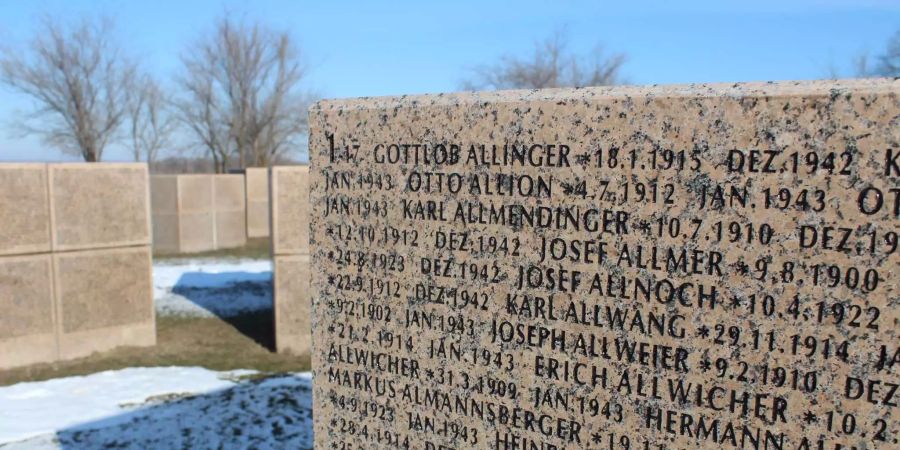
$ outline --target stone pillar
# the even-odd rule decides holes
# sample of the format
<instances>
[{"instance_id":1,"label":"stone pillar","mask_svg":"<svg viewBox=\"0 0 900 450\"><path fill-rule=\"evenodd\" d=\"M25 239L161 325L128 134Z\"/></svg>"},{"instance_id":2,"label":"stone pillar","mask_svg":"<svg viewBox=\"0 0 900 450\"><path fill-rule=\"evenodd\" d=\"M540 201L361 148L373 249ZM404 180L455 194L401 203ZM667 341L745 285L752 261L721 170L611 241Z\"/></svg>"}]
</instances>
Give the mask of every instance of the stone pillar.
<instances>
[{"instance_id":1,"label":"stone pillar","mask_svg":"<svg viewBox=\"0 0 900 450\"><path fill-rule=\"evenodd\" d=\"M310 275L309 234L309 171L307 166L278 166L271 169L271 230L274 266L273 280L276 345L277 351L298 354L309 353L311 346L311 326L309 284Z\"/></svg>"}]
</instances>

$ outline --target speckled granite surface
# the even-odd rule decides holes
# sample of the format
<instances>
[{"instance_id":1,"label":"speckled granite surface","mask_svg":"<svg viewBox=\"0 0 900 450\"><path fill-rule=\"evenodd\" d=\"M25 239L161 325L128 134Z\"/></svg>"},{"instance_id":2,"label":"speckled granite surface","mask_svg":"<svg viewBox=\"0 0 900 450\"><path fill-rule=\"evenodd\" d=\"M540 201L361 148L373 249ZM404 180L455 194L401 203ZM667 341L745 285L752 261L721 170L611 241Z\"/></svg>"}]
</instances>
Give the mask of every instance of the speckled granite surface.
<instances>
[{"instance_id":1,"label":"speckled granite surface","mask_svg":"<svg viewBox=\"0 0 900 450\"><path fill-rule=\"evenodd\" d=\"M898 220L900 216L900 80L880 80L632 87L438 95L322 101L310 109L310 177L314 391L316 444L323 448L679 449L758 448L900 448L900 340L898 336Z\"/></svg>"}]
</instances>

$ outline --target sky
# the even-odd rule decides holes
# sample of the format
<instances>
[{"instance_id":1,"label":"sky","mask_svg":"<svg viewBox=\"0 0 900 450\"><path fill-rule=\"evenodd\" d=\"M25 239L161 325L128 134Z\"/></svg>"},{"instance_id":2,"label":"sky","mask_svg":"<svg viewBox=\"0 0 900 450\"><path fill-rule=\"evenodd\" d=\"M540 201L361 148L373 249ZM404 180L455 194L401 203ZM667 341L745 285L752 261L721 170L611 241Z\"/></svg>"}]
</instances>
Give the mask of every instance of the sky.
<instances>
[{"instance_id":1,"label":"sky","mask_svg":"<svg viewBox=\"0 0 900 450\"><path fill-rule=\"evenodd\" d=\"M502 55L530 55L535 43L562 29L567 36L572 51L585 54L600 45L608 51L627 55L623 73L630 84L654 84L819 79L833 72L852 76L852 61L864 52L874 56L883 51L888 38L900 27L900 0L662 1L634 0L616 2L560 0L481 1L458 0L446 2L408 1L366 1L164 0L140 1L74 0L0 0L0 41L14 50L33 37L43 16L66 20L102 15L114 19L121 46L138 59L143 67L168 84L179 68L184 47L210 33L216 20L224 15L260 22L278 30L288 30L299 42L310 71L305 86L326 98L428 93L456 91L475 66L493 63ZM19 135L12 124L33 106L29 99L0 86L0 161L73 160L35 138ZM128 160L129 153L119 145L106 151L106 160Z\"/></svg>"}]
</instances>

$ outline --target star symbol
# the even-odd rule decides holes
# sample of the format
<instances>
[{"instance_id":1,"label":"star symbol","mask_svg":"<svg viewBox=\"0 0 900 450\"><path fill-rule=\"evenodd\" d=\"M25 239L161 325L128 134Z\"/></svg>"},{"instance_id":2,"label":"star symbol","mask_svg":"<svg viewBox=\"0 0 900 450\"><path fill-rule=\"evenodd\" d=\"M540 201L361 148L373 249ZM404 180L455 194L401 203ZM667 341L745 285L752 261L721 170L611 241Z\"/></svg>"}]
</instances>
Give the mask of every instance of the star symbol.
<instances>
[{"instance_id":1,"label":"star symbol","mask_svg":"<svg viewBox=\"0 0 900 450\"><path fill-rule=\"evenodd\" d=\"M700 326L697 331L698 336L705 338L709 336L709 328L705 325Z\"/></svg>"},{"instance_id":2,"label":"star symbol","mask_svg":"<svg viewBox=\"0 0 900 450\"><path fill-rule=\"evenodd\" d=\"M636 224L635 228L642 231L646 233L649 232L650 226L649 222L646 221L646 220L642 220Z\"/></svg>"},{"instance_id":3,"label":"star symbol","mask_svg":"<svg viewBox=\"0 0 900 450\"><path fill-rule=\"evenodd\" d=\"M811 424L814 422L818 422L818 420L817 416L810 411L808 411L804 414L803 419L807 424Z\"/></svg>"},{"instance_id":4,"label":"star symbol","mask_svg":"<svg viewBox=\"0 0 900 450\"><path fill-rule=\"evenodd\" d=\"M602 437L601 433L597 432L599 433L592 433L592 442L598 444L600 444L602 441Z\"/></svg>"},{"instance_id":5,"label":"star symbol","mask_svg":"<svg viewBox=\"0 0 900 450\"><path fill-rule=\"evenodd\" d=\"M337 422L335 418L331 419L330 424L331 427L335 427L337 424Z\"/></svg>"},{"instance_id":6,"label":"star symbol","mask_svg":"<svg viewBox=\"0 0 900 450\"><path fill-rule=\"evenodd\" d=\"M327 330L330 333L334 333L335 329L334 324L330 324Z\"/></svg>"},{"instance_id":7,"label":"star symbol","mask_svg":"<svg viewBox=\"0 0 900 450\"><path fill-rule=\"evenodd\" d=\"M329 226L329 227L326 228L326 234L328 235L332 235L333 233L333 228Z\"/></svg>"},{"instance_id":8,"label":"star symbol","mask_svg":"<svg viewBox=\"0 0 900 450\"><path fill-rule=\"evenodd\" d=\"M749 266L742 260L740 260L735 264L739 273L745 275L749 273Z\"/></svg>"},{"instance_id":9,"label":"star symbol","mask_svg":"<svg viewBox=\"0 0 900 450\"><path fill-rule=\"evenodd\" d=\"M589 163L590 159L590 155L588 154L580 154L575 157L577 164L584 166L585 166Z\"/></svg>"},{"instance_id":10,"label":"star symbol","mask_svg":"<svg viewBox=\"0 0 900 450\"><path fill-rule=\"evenodd\" d=\"M328 278L328 283L329 285L333 285L334 283L334 277L333 275L329 275Z\"/></svg>"},{"instance_id":11,"label":"star symbol","mask_svg":"<svg viewBox=\"0 0 900 450\"><path fill-rule=\"evenodd\" d=\"M738 297L736 296L732 298L731 303L732 309L737 309L739 308L741 304L741 299Z\"/></svg>"},{"instance_id":12,"label":"star symbol","mask_svg":"<svg viewBox=\"0 0 900 450\"><path fill-rule=\"evenodd\" d=\"M434 377L434 373L433 370L429 369L426 369L425 373L428 378L432 378Z\"/></svg>"},{"instance_id":13,"label":"star symbol","mask_svg":"<svg viewBox=\"0 0 900 450\"><path fill-rule=\"evenodd\" d=\"M700 363L700 367L703 372L707 372L711 367L711 363L708 358L704 358Z\"/></svg>"}]
</instances>

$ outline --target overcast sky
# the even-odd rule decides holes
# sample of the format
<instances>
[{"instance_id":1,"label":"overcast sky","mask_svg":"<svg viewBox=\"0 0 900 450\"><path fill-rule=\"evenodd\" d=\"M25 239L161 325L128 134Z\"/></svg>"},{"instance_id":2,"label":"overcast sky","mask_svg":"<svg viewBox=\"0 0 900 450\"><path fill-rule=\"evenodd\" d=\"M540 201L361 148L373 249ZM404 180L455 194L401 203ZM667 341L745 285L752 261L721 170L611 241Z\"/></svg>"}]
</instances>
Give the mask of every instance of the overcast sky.
<instances>
[{"instance_id":1,"label":"overcast sky","mask_svg":"<svg viewBox=\"0 0 900 450\"><path fill-rule=\"evenodd\" d=\"M327 97L345 97L455 91L473 66L488 63L505 54L529 54L535 41L565 28L573 50L585 53L600 43L609 51L625 53L629 57L623 71L630 83L643 84L825 78L832 67L845 74L852 74L851 63L861 53L880 54L892 33L900 27L900 0L795 1L617 1L463 1L435 2L413 1L373 2L323 1L176 1L0 0L0 43L17 46L30 39L41 14L63 19L103 14L115 20L120 41L143 65L165 81L179 68L179 55L186 45L211 29L216 18L228 13L290 31L299 41L312 70L307 85ZM0 160L48 160L71 159L33 139L16 136L7 124L30 106L29 100L0 86ZM115 148L107 152L106 160L126 160L128 152Z\"/></svg>"}]
</instances>

